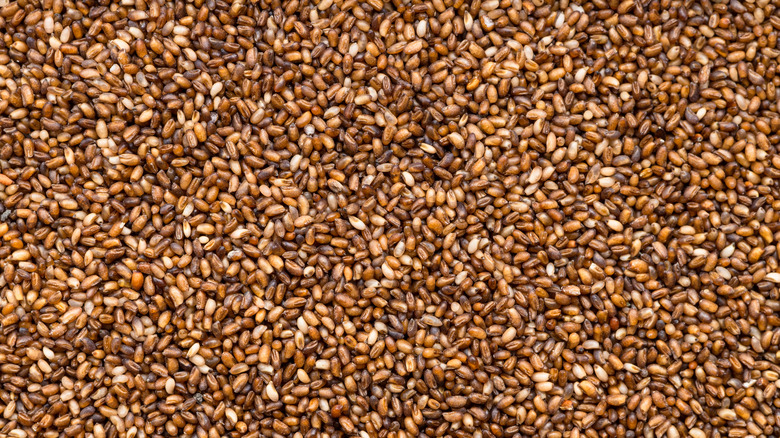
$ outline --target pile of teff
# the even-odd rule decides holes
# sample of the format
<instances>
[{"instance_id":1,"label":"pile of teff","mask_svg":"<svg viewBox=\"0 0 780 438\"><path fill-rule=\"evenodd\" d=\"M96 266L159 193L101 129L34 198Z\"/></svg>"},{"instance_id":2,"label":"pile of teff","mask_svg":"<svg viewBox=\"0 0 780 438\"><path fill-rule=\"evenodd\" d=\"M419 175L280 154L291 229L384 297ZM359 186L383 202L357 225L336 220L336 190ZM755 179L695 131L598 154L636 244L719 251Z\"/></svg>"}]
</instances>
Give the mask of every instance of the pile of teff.
<instances>
[{"instance_id":1,"label":"pile of teff","mask_svg":"<svg viewBox=\"0 0 780 438\"><path fill-rule=\"evenodd\" d=\"M775 0L595 0L584 3L531 0L337 0L135 1L3 0L0 25L0 436L13 437L463 437L775 437L780 435L780 308L778 246L780 239L779 3Z\"/></svg>"}]
</instances>

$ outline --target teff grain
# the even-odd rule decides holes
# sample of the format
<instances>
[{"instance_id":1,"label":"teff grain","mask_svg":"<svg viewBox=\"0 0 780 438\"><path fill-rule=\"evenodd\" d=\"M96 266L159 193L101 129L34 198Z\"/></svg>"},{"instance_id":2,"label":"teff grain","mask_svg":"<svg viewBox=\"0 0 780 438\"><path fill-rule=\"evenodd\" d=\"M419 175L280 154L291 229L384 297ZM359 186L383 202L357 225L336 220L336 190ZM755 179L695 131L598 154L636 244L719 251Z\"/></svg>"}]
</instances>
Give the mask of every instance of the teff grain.
<instances>
[{"instance_id":1,"label":"teff grain","mask_svg":"<svg viewBox=\"0 0 780 438\"><path fill-rule=\"evenodd\" d=\"M780 14L776 0L732 1L633 0L611 1L432 0L427 2L328 0L74 2L70 0L0 1L0 436L29 437L405 437L780 437L780 272L777 243L780 239L780 78L778 74Z\"/></svg>"}]
</instances>

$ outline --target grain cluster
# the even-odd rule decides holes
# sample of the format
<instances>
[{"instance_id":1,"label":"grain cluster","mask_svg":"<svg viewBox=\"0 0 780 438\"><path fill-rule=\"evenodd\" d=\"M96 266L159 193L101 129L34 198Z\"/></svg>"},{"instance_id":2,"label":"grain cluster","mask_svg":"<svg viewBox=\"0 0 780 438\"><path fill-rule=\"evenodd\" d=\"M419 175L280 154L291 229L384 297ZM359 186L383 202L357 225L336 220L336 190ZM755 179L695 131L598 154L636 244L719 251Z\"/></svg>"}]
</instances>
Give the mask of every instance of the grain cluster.
<instances>
[{"instance_id":1,"label":"grain cluster","mask_svg":"<svg viewBox=\"0 0 780 438\"><path fill-rule=\"evenodd\" d=\"M0 437L387 438L780 437L780 89L780 3L776 0L118 0L0 0Z\"/></svg>"}]
</instances>

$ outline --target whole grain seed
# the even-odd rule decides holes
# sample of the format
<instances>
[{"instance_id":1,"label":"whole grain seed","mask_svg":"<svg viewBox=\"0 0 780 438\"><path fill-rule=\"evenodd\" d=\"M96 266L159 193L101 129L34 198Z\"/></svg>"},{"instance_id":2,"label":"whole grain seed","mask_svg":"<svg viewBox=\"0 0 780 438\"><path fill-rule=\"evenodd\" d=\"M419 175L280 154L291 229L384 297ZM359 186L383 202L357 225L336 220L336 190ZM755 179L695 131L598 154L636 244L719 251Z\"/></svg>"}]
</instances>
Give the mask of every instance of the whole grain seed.
<instances>
[{"instance_id":1,"label":"whole grain seed","mask_svg":"<svg viewBox=\"0 0 780 438\"><path fill-rule=\"evenodd\" d=\"M236 0L77 2L70 0L0 0L0 437L378 437L780 437L780 212L779 4L776 0L468 1Z\"/></svg>"}]
</instances>

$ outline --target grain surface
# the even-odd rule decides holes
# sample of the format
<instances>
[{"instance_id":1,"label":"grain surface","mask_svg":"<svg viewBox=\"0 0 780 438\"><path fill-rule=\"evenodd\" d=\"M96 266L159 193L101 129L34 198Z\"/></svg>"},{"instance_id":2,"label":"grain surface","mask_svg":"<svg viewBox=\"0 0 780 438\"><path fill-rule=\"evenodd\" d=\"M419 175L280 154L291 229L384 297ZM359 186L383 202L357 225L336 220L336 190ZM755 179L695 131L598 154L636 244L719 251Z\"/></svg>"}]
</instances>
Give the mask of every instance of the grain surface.
<instances>
[{"instance_id":1,"label":"grain surface","mask_svg":"<svg viewBox=\"0 0 780 438\"><path fill-rule=\"evenodd\" d=\"M394 438L780 437L780 266L780 107L778 68L780 21L778 0L187 0L0 0L0 437Z\"/></svg>"}]
</instances>

